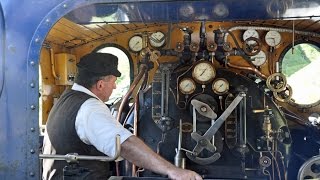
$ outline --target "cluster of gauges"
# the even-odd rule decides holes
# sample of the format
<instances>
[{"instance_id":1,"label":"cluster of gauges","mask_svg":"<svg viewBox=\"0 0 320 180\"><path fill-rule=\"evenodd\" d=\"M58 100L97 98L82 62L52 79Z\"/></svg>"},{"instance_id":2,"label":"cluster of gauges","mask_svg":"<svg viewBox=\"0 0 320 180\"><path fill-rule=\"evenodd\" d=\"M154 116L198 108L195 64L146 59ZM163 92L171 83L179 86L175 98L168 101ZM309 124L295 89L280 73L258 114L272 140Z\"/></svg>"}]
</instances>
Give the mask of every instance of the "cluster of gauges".
<instances>
[{"instance_id":1,"label":"cluster of gauges","mask_svg":"<svg viewBox=\"0 0 320 180\"><path fill-rule=\"evenodd\" d=\"M184 78L180 81L178 86L181 93L186 94L191 94L195 92L196 88L196 82L203 85L206 84L210 83L215 77L216 76L216 72L214 67L211 62L204 60L199 60L194 66L192 70L192 75L193 79L191 78ZM229 83L226 79L222 78L218 78L213 81L212 86L212 90L217 94L221 95L226 93L229 89Z\"/></svg>"},{"instance_id":2,"label":"cluster of gauges","mask_svg":"<svg viewBox=\"0 0 320 180\"><path fill-rule=\"evenodd\" d=\"M271 47L275 47L279 45L281 41L281 34L277 31L271 30L267 32L265 36L265 41L267 45ZM266 62L267 59L266 54L265 52L261 50L259 53L251 57L252 60L253 58L252 64L258 67L262 65ZM254 29L247 29L243 34L243 40L246 41L247 39L252 37L255 38L259 39L259 33ZM252 41L249 41L248 43L249 45L256 42Z\"/></svg>"},{"instance_id":3,"label":"cluster of gauges","mask_svg":"<svg viewBox=\"0 0 320 180\"><path fill-rule=\"evenodd\" d=\"M160 31L158 31L153 33L147 38L149 39L148 41L150 45L154 48L159 48L164 46L165 45L166 37L164 33ZM142 50L144 47L145 49L144 44L146 44L146 43L142 35L135 35L131 37L129 41L129 46L130 50L134 52L138 52Z\"/></svg>"}]
</instances>

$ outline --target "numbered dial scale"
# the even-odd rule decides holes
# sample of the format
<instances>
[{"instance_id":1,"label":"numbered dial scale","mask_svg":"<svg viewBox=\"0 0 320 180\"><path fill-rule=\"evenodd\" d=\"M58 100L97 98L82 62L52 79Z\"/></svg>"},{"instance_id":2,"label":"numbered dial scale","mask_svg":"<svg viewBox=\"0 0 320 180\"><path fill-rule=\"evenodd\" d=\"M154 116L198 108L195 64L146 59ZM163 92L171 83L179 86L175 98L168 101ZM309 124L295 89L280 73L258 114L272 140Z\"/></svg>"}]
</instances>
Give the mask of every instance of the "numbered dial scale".
<instances>
[{"instance_id":1,"label":"numbered dial scale","mask_svg":"<svg viewBox=\"0 0 320 180\"><path fill-rule=\"evenodd\" d=\"M137 35L133 36L132 36L129 41L129 46L130 50L134 52L138 52L142 50L143 46L143 40L141 36Z\"/></svg>"},{"instance_id":2,"label":"numbered dial scale","mask_svg":"<svg viewBox=\"0 0 320 180\"><path fill-rule=\"evenodd\" d=\"M195 91L196 87L196 85L194 81L190 78L184 78L180 81L179 85L179 89L181 93L186 94L191 94Z\"/></svg>"},{"instance_id":3,"label":"numbered dial scale","mask_svg":"<svg viewBox=\"0 0 320 180\"><path fill-rule=\"evenodd\" d=\"M229 89L229 83L226 79L222 78L217 78L212 84L212 89L216 94L221 95L227 93Z\"/></svg>"},{"instance_id":4,"label":"numbered dial scale","mask_svg":"<svg viewBox=\"0 0 320 180\"><path fill-rule=\"evenodd\" d=\"M211 81L212 81L216 74L215 68L214 67L211 62L205 60L201 60L196 64L195 64L193 68L192 75L195 81L201 84L205 84L210 82Z\"/></svg>"},{"instance_id":5,"label":"numbered dial scale","mask_svg":"<svg viewBox=\"0 0 320 180\"><path fill-rule=\"evenodd\" d=\"M281 40L281 36L279 32L277 31L269 31L265 36L265 41L269 46L274 47L280 44Z\"/></svg>"}]
</instances>

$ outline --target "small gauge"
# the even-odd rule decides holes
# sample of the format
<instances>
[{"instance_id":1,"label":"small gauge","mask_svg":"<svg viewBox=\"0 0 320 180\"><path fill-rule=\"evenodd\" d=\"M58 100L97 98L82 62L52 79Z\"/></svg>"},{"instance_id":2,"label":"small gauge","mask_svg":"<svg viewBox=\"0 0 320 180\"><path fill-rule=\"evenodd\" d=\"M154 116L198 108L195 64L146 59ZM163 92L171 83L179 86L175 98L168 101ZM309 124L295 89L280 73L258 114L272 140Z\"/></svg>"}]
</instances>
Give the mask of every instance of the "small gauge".
<instances>
[{"instance_id":1,"label":"small gauge","mask_svg":"<svg viewBox=\"0 0 320 180\"><path fill-rule=\"evenodd\" d=\"M184 94L191 94L195 91L196 87L196 85L194 81L192 79L188 78L185 78L181 80L179 84L179 90Z\"/></svg>"},{"instance_id":2,"label":"small gauge","mask_svg":"<svg viewBox=\"0 0 320 180\"><path fill-rule=\"evenodd\" d=\"M137 35L133 36L132 36L129 41L129 46L130 50L132 50L134 52L138 52L142 50L143 46L143 40L141 36Z\"/></svg>"},{"instance_id":3,"label":"small gauge","mask_svg":"<svg viewBox=\"0 0 320 180\"><path fill-rule=\"evenodd\" d=\"M266 61L266 56L265 52L261 51L258 53L258 54L251 57L252 61L251 61L253 65L258 66L259 66L263 65Z\"/></svg>"},{"instance_id":4,"label":"small gauge","mask_svg":"<svg viewBox=\"0 0 320 180\"><path fill-rule=\"evenodd\" d=\"M256 30L252 29L250 29L246 30L243 34L243 39L244 41L251 37L255 37L255 38L259 39L259 34Z\"/></svg>"},{"instance_id":5,"label":"small gauge","mask_svg":"<svg viewBox=\"0 0 320 180\"><path fill-rule=\"evenodd\" d=\"M215 93L219 95L224 94L227 92L228 92L229 88L229 83L226 79L222 78L218 78L213 82L212 87L212 89Z\"/></svg>"},{"instance_id":6,"label":"small gauge","mask_svg":"<svg viewBox=\"0 0 320 180\"><path fill-rule=\"evenodd\" d=\"M164 45L165 43L165 34L159 31L158 32L152 33L149 38L149 42L152 47L158 48Z\"/></svg>"},{"instance_id":7,"label":"small gauge","mask_svg":"<svg viewBox=\"0 0 320 180\"><path fill-rule=\"evenodd\" d=\"M277 31L269 31L265 36L265 40L268 45L272 47L274 47L280 44L281 40L281 36L279 32Z\"/></svg>"},{"instance_id":8,"label":"small gauge","mask_svg":"<svg viewBox=\"0 0 320 180\"><path fill-rule=\"evenodd\" d=\"M211 62L203 60L200 60L196 65L195 64L192 73L192 75L195 80L196 81L201 84L205 84L211 81L212 81L216 74L215 69Z\"/></svg>"}]
</instances>

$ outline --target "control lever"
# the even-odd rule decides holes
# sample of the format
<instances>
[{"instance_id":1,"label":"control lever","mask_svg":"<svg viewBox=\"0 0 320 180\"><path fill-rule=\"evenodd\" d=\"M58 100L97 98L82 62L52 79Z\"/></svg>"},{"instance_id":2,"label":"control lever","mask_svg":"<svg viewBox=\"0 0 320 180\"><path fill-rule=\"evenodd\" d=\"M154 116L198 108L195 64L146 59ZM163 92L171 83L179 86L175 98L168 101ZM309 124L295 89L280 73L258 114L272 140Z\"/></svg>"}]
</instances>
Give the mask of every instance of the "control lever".
<instances>
[{"instance_id":1,"label":"control lever","mask_svg":"<svg viewBox=\"0 0 320 180\"><path fill-rule=\"evenodd\" d=\"M200 162L209 164L208 163L209 161L213 162L213 160L215 160L220 157L220 153L216 153L212 156L208 158L200 158L195 156L197 156L204 150L202 149L206 149L211 152L215 152L216 151L216 147L210 142L211 139L215 134L227 118L237 106L246 95L244 92L240 92L238 95L232 102L229 106L222 114L213 124L206 132L203 136L200 135L196 132L192 132L191 135L192 139L194 139L197 143L192 152L193 153L187 152L186 155L190 158L196 160L198 159ZM206 113L204 113L205 115L213 117L214 115Z\"/></svg>"},{"instance_id":2,"label":"control lever","mask_svg":"<svg viewBox=\"0 0 320 180\"><path fill-rule=\"evenodd\" d=\"M104 161L108 162L109 161L113 161L117 159L120 155L121 146L120 145L120 135L116 135L115 142L116 143L115 150L115 154L113 157L103 156L95 156L79 155L75 153L71 153L64 155L60 155L54 154L56 155L48 154L39 154L39 158L42 159L49 159L60 160L64 160L68 162L69 163L75 163L79 160L91 160L100 161Z\"/></svg>"}]
</instances>

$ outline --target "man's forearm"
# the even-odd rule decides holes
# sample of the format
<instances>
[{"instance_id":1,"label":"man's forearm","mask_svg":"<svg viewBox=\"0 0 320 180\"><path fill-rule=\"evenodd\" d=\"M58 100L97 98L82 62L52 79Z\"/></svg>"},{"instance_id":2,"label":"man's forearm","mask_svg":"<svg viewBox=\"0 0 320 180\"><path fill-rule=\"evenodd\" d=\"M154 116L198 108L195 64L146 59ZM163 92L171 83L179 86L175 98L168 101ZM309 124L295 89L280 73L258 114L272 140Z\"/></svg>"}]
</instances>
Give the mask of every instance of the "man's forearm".
<instances>
[{"instance_id":1,"label":"man's forearm","mask_svg":"<svg viewBox=\"0 0 320 180\"><path fill-rule=\"evenodd\" d=\"M135 136L130 136L126 141L121 144L121 156L136 165L160 174L164 175L168 175L168 171L171 170L176 167L167 161L157 154L140 140L140 139Z\"/></svg>"}]
</instances>

